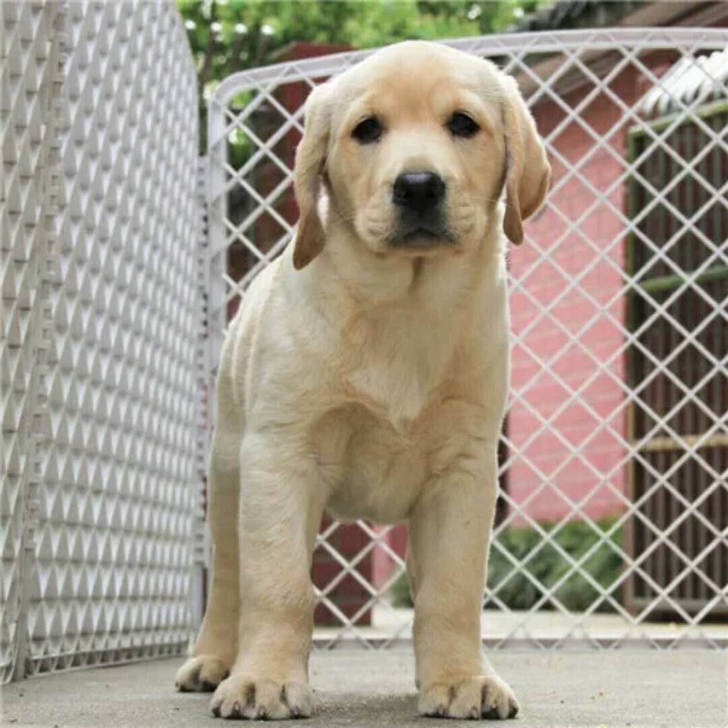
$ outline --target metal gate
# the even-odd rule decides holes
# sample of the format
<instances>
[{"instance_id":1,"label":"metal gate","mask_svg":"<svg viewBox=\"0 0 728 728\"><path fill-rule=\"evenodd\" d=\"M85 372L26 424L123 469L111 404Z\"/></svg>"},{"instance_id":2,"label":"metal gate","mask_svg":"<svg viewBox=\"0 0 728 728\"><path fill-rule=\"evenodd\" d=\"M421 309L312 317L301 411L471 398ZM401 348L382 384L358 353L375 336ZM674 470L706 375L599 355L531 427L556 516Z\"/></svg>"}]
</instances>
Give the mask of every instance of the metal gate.
<instances>
[{"instance_id":1,"label":"metal gate","mask_svg":"<svg viewBox=\"0 0 728 728\"><path fill-rule=\"evenodd\" d=\"M46 671L182 652L191 633L190 597L199 502L197 453L201 437L198 419L201 300L200 223L196 74L182 24L173 2L31 2L1 2L2 58L0 113L2 124L1 268L2 296L2 489L0 497L0 548L3 556L0 595L0 676L3 681Z\"/></svg>"},{"instance_id":2,"label":"metal gate","mask_svg":"<svg viewBox=\"0 0 728 728\"><path fill-rule=\"evenodd\" d=\"M484 640L492 645L613 647L638 641L664 648L684 644L726 645L727 629L709 620L728 605L726 580L728 489L726 482L728 314L726 310L728 143L725 124L708 121L706 108L726 109L728 63L713 55L728 46L726 30L647 28L504 35L456 40L450 45L493 60L517 78L547 145L555 177L545 210L528 225L528 242L509 256L513 334L513 383L507 430L501 448L502 499L485 601ZM368 53L349 53L262 68L228 77L209 101L207 170L208 254L207 387L211 391L224 328L253 277L288 244L296 217L292 191L293 155L302 132L302 103L311 87L363 59ZM317 544L313 574L319 598L317 645L387 646L409 636L412 612L406 608L402 528L325 522ZM686 123L696 128L700 141L687 148L673 142ZM652 171L669 158L669 174L657 181ZM696 373L685 375L684 353L689 349ZM653 225L657 214L670 216L669 229ZM670 457L653 455L667 437ZM662 326L664 344L654 349L654 332ZM678 309L698 305L687 319ZM685 207L685 193L701 203ZM701 254L684 253L699 242Z\"/></svg>"}]
</instances>

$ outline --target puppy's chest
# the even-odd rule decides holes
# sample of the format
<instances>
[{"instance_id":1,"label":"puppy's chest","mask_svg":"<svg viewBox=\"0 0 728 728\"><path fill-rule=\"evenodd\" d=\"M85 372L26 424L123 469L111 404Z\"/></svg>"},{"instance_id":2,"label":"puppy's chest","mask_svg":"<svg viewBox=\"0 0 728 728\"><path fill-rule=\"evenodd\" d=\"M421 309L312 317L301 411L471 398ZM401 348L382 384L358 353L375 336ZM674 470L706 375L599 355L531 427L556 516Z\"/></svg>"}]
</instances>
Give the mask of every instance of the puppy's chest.
<instances>
[{"instance_id":1,"label":"puppy's chest","mask_svg":"<svg viewBox=\"0 0 728 728\"><path fill-rule=\"evenodd\" d=\"M427 437L410 429L396 429L386 420L378 417L363 406L353 404L330 413L318 424L315 440L321 475L329 493L328 509L337 517L347 519L368 518L377 522L395 522L405 519L428 478Z\"/></svg>"},{"instance_id":2,"label":"puppy's chest","mask_svg":"<svg viewBox=\"0 0 728 728\"><path fill-rule=\"evenodd\" d=\"M374 319L364 320L352 330L352 344L348 350L343 374L344 384L352 398L367 402L376 409L399 430L403 430L420 416L430 401L433 393L446 376L454 353L457 331L441 325L423 311L420 318L407 310L400 316L395 315L378 321ZM428 318L432 322L430 326L425 325Z\"/></svg>"}]
</instances>

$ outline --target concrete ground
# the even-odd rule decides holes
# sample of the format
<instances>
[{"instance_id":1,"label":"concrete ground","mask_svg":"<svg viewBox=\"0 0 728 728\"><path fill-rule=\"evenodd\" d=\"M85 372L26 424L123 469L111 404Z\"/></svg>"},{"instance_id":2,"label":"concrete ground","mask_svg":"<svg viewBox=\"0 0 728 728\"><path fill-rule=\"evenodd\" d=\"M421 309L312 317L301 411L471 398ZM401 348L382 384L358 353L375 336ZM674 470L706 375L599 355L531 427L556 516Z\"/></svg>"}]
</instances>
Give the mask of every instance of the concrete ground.
<instances>
[{"instance_id":1,"label":"concrete ground","mask_svg":"<svg viewBox=\"0 0 728 728\"><path fill-rule=\"evenodd\" d=\"M521 703L521 714L507 725L517 728L541 726L653 726L703 728L728 726L728 654L712 651L674 651L625 650L610 652L499 652L492 657L493 664L514 689ZM46 727L79 726L99 728L217 726L229 725L209 714L209 694L182 694L174 692L172 685L179 658L93 669L30 679L2 688L1 726L41 726ZM473 725L469 722L420 718L416 713L412 655L409 650L379 651L343 650L313 653L311 675L317 708L314 719L287 722L285 726L326 727L446 726Z\"/></svg>"}]
</instances>

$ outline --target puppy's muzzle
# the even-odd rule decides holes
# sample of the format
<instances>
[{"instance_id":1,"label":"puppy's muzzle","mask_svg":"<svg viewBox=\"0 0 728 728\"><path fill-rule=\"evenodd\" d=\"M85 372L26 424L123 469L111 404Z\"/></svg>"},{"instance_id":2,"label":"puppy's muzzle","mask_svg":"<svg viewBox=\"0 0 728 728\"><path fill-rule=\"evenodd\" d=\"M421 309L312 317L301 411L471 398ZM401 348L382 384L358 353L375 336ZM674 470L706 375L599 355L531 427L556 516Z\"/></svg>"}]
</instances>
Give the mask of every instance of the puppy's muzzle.
<instances>
[{"instance_id":1,"label":"puppy's muzzle","mask_svg":"<svg viewBox=\"0 0 728 728\"><path fill-rule=\"evenodd\" d=\"M431 247L440 243L452 242L452 237L448 231L442 207L446 192L446 184L439 175L430 171L412 171L399 174L392 187L392 202L399 212L397 228L390 242L395 247Z\"/></svg>"}]
</instances>

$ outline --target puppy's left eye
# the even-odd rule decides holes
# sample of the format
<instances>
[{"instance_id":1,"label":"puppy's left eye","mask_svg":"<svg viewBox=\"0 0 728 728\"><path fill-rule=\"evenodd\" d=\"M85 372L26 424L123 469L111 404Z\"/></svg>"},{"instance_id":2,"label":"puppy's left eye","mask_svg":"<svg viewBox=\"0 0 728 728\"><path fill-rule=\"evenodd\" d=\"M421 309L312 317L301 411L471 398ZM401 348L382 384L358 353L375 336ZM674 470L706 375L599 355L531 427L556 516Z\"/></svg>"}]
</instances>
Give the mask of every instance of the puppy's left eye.
<instances>
[{"instance_id":1,"label":"puppy's left eye","mask_svg":"<svg viewBox=\"0 0 728 728\"><path fill-rule=\"evenodd\" d=\"M469 116L462 112L455 112L447 123L447 127L454 136L469 138L474 136L480 129L479 125Z\"/></svg>"},{"instance_id":2,"label":"puppy's left eye","mask_svg":"<svg viewBox=\"0 0 728 728\"><path fill-rule=\"evenodd\" d=\"M378 141L382 134L383 130L382 125L376 117L368 117L359 123L353 130L352 135L360 144L369 144Z\"/></svg>"}]
</instances>

